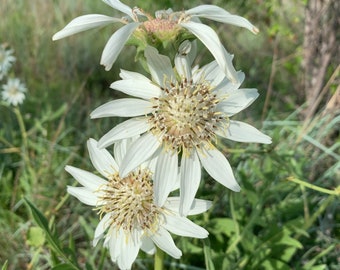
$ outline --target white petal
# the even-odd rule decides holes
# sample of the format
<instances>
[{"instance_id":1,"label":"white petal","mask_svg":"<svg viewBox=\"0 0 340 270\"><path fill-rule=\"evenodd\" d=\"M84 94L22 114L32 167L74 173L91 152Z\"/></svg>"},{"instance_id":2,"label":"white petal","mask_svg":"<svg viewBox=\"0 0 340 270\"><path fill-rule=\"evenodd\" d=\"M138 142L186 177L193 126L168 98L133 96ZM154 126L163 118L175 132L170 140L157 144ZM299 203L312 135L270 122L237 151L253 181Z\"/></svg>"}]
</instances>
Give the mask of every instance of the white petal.
<instances>
[{"instance_id":1,"label":"white petal","mask_svg":"<svg viewBox=\"0 0 340 270\"><path fill-rule=\"evenodd\" d=\"M192 44L190 41L186 40L185 41L181 43L175 58L175 66L177 71L181 78L186 78L189 82L191 79L192 72L191 69L191 65L192 63L189 54L191 51Z\"/></svg>"},{"instance_id":2,"label":"white petal","mask_svg":"<svg viewBox=\"0 0 340 270\"><path fill-rule=\"evenodd\" d=\"M99 140L98 145L99 148L104 148L122 139L124 139L136 136L141 134L145 132L150 128L148 122L144 119L146 118L132 118L130 119L125 121L117 125L107 133Z\"/></svg>"},{"instance_id":3,"label":"white petal","mask_svg":"<svg viewBox=\"0 0 340 270\"><path fill-rule=\"evenodd\" d=\"M121 164L124 157L126 153L126 139L118 141L114 144L114 155L118 165L120 168L120 164Z\"/></svg>"},{"instance_id":4,"label":"white petal","mask_svg":"<svg viewBox=\"0 0 340 270\"><path fill-rule=\"evenodd\" d=\"M215 91L218 96L223 96L228 94L238 89L244 80L245 79L245 75L242 71L238 71L236 74L237 78L237 83L233 83L229 80L226 78L218 85L214 88L214 93Z\"/></svg>"},{"instance_id":5,"label":"white petal","mask_svg":"<svg viewBox=\"0 0 340 270\"><path fill-rule=\"evenodd\" d=\"M196 59L197 55L197 41L196 39L192 41L191 42L191 47L190 51L187 56L188 56L188 61L190 66L192 66L195 59Z\"/></svg>"},{"instance_id":6,"label":"white petal","mask_svg":"<svg viewBox=\"0 0 340 270\"><path fill-rule=\"evenodd\" d=\"M227 129L223 130L220 130L216 131L216 135L217 134L228 139L239 142L250 142L257 143L270 144L272 141L270 137L264 134L260 131L254 127L250 125L243 122L230 120L230 125Z\"/></svg>"},{"instance_id":7,"label":"white petal","mask_svg":"<svg viewBox=\"0 0 340 270\"><path fill-rule=\"evenodd\" d=\"M93 246L96 246L98 242L103 236L109 225L110 225L109 220L111 218L111 214L109 213L108 213L104 215L104 216L100 221L97 226L95 230L93 242Z\"/></svg>"},{"instance_id":8,"label":"white petal","mask_svg":"<svg viewBox=\"0 0 340 270\"><path fill-rule=\"evenodd\" d=\"M222 153L215 148L207 150L202 149L198 152L201 162L203 166L210 176L223 185L230 189L234 191L240 191L240 187L236 181L231 167L228 161Z\"/></svg>"},{"instance_id":9,"label":"white petal","mask_svg":"<svg viewBox=\"0 0 340 270\"><path fill-rule=\"evenodd\" d=\"M134 72L121 69L121 70L120 74L119 74L121 78L125 80L126 79L135 79L142 80L148 82L150 81L150 79L143 75L137 72Z\"/></svg>"},{"instance_id":10,"label":"white petal","mask_svg":"<svg viewBox=\"0 0 340 270\"><path fill-rule=\"evenodd\" d=\"M155 172L157 163L158 161L158 157L163 150L164 149L158 148L149 159L142 163L141 166L143 168L149 169L151 172Z\"/></svg>"},{"instance_id":11,"label":"white petal","mask_svg":"<svg viewBox=\"0 0 340 270\"><path fill-rule=\"evenodd\" d=\"M260 31L246 19L240 16L231 14L225 10L217 6L213 5L201 5L194 8L188 10L184 13L194 16L197 16L202 17L220 22L234 25L245 28L256 34Z\"/></svg>"},{"instance_id":12,"label":"white petal","mask_svg":"<svg viewBox=\"0 0 340 270\"><path fill-rule=\"evenodd\" d=\"M190 221L190 220L184 217L170 215L166 215L166 221L164 225L164 227L172 233L181 236L191 237L198 238L205 238L207 237L209 233L203 228Z\"/></svg>"},{"instance_id":13,"label":"white petal","mask_svg":"<svg viewBox=\"0 0 340 270\"><path fill-rule=\"evenodd\" d=\"M156 252L156 248L153 242L150 237L146 237L142 239L142 243L141 248L144 252L150 255L152 255Z\"/></svg>"},{"instance_id":14,"label":"white petal","mask_svg":"<svg viewBox=\"0 0 340 270\"><path fill-rule=\"evenodd\" d=\"M212 61L212 62L204 66L196 72L193 76L194 83L195 82L200 81L202 77L207 81L209 81L211 86L217 87L216 86L220 83L221 83L224 78L225 80L225 74L217 63L216 61Z\"/></svg>"},{"instance_id":15,"label":"white petal","mask_svg":"<svg viewBox=\"0 0 340 270\"><path fill-rule=\"evenodd\" d=\"M141 240L139 239L133 239L131 236L126 238L124 243L122 243L120 256L117 259L117 263L120 269L131 269L133 262L135 261L139 251L141 244Z\"/></svg>"},{"instance_id":16,"label":"white petal","mask_svg":"<svg viewBox=\"0 0 340 270\"><path fill-rule=\"evenodd\" d=\"M193 203L192 203L190 211L189 210L188 215L193 215L200 214L207 211L212 205L212 202L210 201L199 199L194 199ZM180 198L178 197L168 197L164 206L164 207L169 209L172 211L177 213L179 210L180 202Z\"/></svg>"},{"instance_id":17,"label":"white petal","mask_svg":"<svg viewBox=\"0 0 340 270\"><path fill-rule=\"evenodd\" d=\"M77 187L67 186L67 192L78 199L78 200L87 205L93 206L97 206L98 205L97 203L98 201L97 194L95 194L91 191L88 189L84 187Z\"/></svg>"},{"instance_id":18,"label":"white petal","mask_svg":"<svg viewBox=\"0 0 340 270\"><path fill-rule=\"evenodd\" d=\"M140 24L141 23L129 23L118 30L112 35L106 44L102 54L100 64L105 66L105 70L110 70L113 64L116 60L118 56L123 48L125 44L130 37L134 31Z\"/></svg>"},{"instance_id":19,"label":"white petal","mask_svg":"<svg viewBox=\"0 0 340 270\"><path fill-rule=\"evenodd\" d=\"M159 139L151 133L146 133L135 141L130 147L129 150L123 160L120 169L120 177L126 177L128 173L133 170L145 161L152 156L153 153L159 148L160 144Z\"/></svg>"},{"instance_id":20,"label":"white petal","mask_svg":"<svg viewBox=\"0 0 340 270\"><path fill-rule=\"evenodd\" d=\"M241 111L251 105L254 101L259 95L257 91L257 89L239 89L235 91L231 93L230 93L226 99L217 104L216 110L225 112L227 116L231 116Z\"/></svg>"},{"instance_id":21,"label":"white petal","mask_svg":"<svg viewBox=\"0 0 340 270\"><path fill-rule=\"evenodd\" d=\"M98 14L88 14L90 15L85 15L78 17L74 19L61 30L55 34L53 35L52 40L57 40L77 33L81 32L97 27L106 25L115 22L122 22L122 20L120 19Z\"/></svg>"},{"instance_id":22,"label":"white petal","mask_svg":"<svg viewBox=\"0 0 340 270\"><path fill-rule=\"evenodd\" d=\"M120 91L129 95L145 99L149 99L160 96L161 92L160 88L150 81L140 80L136 78L131 78L133 79L126 79L113 82L109 87L119 91Z\"/></svg>"},{"instance_id":23,"label":"white petal","mask_svg":"<svg viewBox=\"0 0 340 270\"><path fill-rule=\"evenodd\" d=\"M155 200L155 204L160 207L163 206L164 203L176 182L178 174L178 156L177 152L167 151L161 151L160 156L159 154L158 161L156 167L154 179Z\"/></svg>"},{"instance_id":24,"label":"white petal","mask_svg":"<svg viewBox=\"0 0 340 270\"><path fill-rule=\"evenodd\" d=\"M164 85L165 79L172 81L174 81L175 77L170 60L167 56L161 55L158 52L155 48L148 46L145 50L145 55L150 72L153 79L157 84L161 86L166 87L166 85Z\"/></svg>"},{"instance_id":25,"label":"white petal","mask_svg":"<svg viewBox=\"0 0 340 270\"><path fill-rule=\"evenodd\" d=\"M133 141L135 141L137 137L132 137L134 138L125 139L115 142L114 147L114 155L117 163L120 168L123 158L125 157L127 151L131 145Z\"/></svg>"},{"instance_id":26,"label":"white petal","mask_svg":"<svg viewBox=\"0 0 340 270\"><path fill-rule=\"evenodd\" d=\"M226 75L228 79L230 79L233 83L237 83L237 78L236 71L232 63L232 57L225 49L221 43L217 35L213 29L206 25L189 21L188 22L184 22L179 25L187 29L191 32L204 44L214 57L221 68Z\"/></svg>"},{"instance_id":27,"label":"white petal","mask_svg":"<svg viewBox=\"0 0 340 270\"><path fill-rule=\"evenodd\" d=\"M122 229L118 230L115 229L111 227L109 230L110 230L109 235L109 240L110 241L106 242L110 252L111 260L115 263L116 263L118 258L121 256L121 252L123 251L121 247L124 245L127 236Z\"/></svg>"},{"instance_id":28,"label":"white petal","mask_svg":"<svg viewBox=\"0 0 340 270\"><path fill-rule=\"evenodd\" d=\"M151 236L151 238L156 245L161 249L167 253L171 256L177 259L178 259L181 257L182 253L176 246L169 232L162 228L159 228L159 229L156 233Z\"/></svg>"},{"instance_id":29,"label":"white petal","mask_svg":"<svg viewBox=\"0 0 340 270\"><path fill-rule=\"evenodd\" d=\"M197 155L196 151L192 151L189 157L185 154L183 154L181 162L181 172L180 195L181 199L180 208L180 215L186 216L189 212L195 196L199 186L201 175L201 168L199 159Z\"/></svg>"},{"instance_id":30,"label":"white petal","mask_svg":"<svg viewBox=\"0 0 340 270\"><path fill-rule=\"evenodd\" d=\"M101 0L113 8L118 10L126 14L132 18L133 18L133 14L132 9L128 6L122 3L118 0Z\"/></svg>"},{"instance_id":31,"label":"white petal","mask_svg":"<svg viewBox=\"0 0 340 270\"><path fill-rule=\"evenodd\" d=\"M99 187L107 184L107 181L96 175L90 172L71 166L67 165L64 169L69 173L82 185L90 190L94 191L98 190Z\"/></svg>"},{"instance_id":32,"label":"white petal","mask_svg":"<svg viewBox=\"0 0 340 270\"><path fill-rule=\"evenodd\" d=\"M181 78L186 78L189 82L191 79L191 68L188 63L187 56L176 55L175 60L175 62L176 70Z\"/></svg>"},{"instance_id":33,"label":"white petal","mask_svg":"<svg viewBox=\"0 0 340 270\"><path fill-rule=\"evenodd\" d=\"M130 117L144 115L149 113L153 110L150 102L141 99L127 98L121 98L123 99L114 100L106 103L100 106L93 111L90 115L92 119L96 118L116 116L126 117Z\"/></svg>"},{"instance_id":34,"label":"white petal","mask_svg":"<svg viewBox=\"0 0 340 270\"><path fill-rule=\"evenodd\" d=\"M107 178L108 176L118 172L119 168L116 162L109 152L105 149L99 149L98 147L98 143L95 139L90 139L87 141L87 145L89 153L90 158L92 163L98 172L102 175Z\"/></svg>"}]
</instances>

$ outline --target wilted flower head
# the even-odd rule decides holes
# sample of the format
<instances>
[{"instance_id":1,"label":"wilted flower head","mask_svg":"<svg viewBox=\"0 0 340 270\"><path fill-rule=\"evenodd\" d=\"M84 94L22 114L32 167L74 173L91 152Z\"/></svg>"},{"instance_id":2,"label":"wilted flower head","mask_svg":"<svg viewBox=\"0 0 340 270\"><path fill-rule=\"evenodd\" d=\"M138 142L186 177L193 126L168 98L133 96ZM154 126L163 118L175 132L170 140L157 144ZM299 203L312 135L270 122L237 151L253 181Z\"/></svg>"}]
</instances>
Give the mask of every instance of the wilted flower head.
<instances>
[{"instance_id":1,"label":"wilted flower head","mask_svg":"<svg viewBox=\"0 0 340 270\"><path fill-rule=\"evenodd\" d=\"M27 91L26 87L23 83L22 84L18 78L9 78L7 82L7 83L2 86L3 89L2 94L2 98L10 104L15 106L22 103L24 101L25 97L25 92Z\"/></svg>"},{"instance_id":2,"label":"wilted flower head","mask_svg":"<svg viewBox=\"0 0 340 270\"><path fill-rule=\"evenodd\" d=\"M145 53L152 80L138 73L122 70L120 74L122 79L111 84L112 88L138 98L124 98L108 102L92 112L90 117L95 118L114 116L128 117L132 118L116 126L99 140L99 147L106 147L119 140L142 134L132 145L129 151L123 160L120 169L120 176L125 177L132 170L145 160L154 155L159 156L156 168L155 182L156 190L156 201L160 204L164 202L172 188L174 176L178 174L178 155L181 162L180 168L181 178L180 184L181 214L187 214L197 191L201 177L201 164L214 180L235 191L240 190L228 161L225 156L213 146L217 136L240 142L271 143L271 138L248 124L238 121L230 120L230 117L248 107L258 96L257 89L238 89L245 76L242 72L237 72L239 84L232 84L215 61L201 68L191 68L193 56L190 52L190 42L185 42L180 48L180 52L176 57L174 70L168 57L159 54L155 48L150 47L146 48Z\"/></svg>"},{"instance_id":3,"label":"wilted flower head","mask_svg":"<svg viewBox=\"0 0 340 270\"><path fill-rule=\"evenodd\" d=\"M85 204L95 207L99 214L101 219L95 231L93 245L97 245L100 239L104 238L104 246L108 248L113 262L117 263L120 269L130 269L137 256L140 249L149 254L154 254L156 245L174 258L179 258L182 254L173 241L169 231L178 235L199 238L204 238L208 237L208 232L188 219L180 216L178 212L179 198L170 196L161 206L154 203L153 176L152 166L143 165L132 171L124 177L120 177L120 165L129 147L129 140L124 140L114 146L115 159L108 151L97 147L97 141L90 139L87 144L92 163L98 172L102 175L104 179L92 173L67 165L66 169L83 187L68 186L67 191ZM210 201L195 200L190 209L189 214L197 214L206 211L211 205Z\"/></svg>"},{"instance_id":4,"label":"wilted flower head","mask_svg":"<svg viewBox=\"0 0 340 270\"><path fill-rule=\"evenodd\" d=\"M4 76L6 76L8 72L12 66L16 59L13 55L13 50L11 49L6 49L6 46L4 45L0 45L0 80L2 80Z\"/></svg>"},{"instance_id":5,"label":"wilted flower head","mask_svg":"<svg viewBox=\"0 0 340 270\"><path fill-rule=\"evenodd\" d=\"M199 18L205 18L224 23L231 24L249 29L249 30L256 34L259 30L243 17L231 14L225 10L214 5L201 5L191 9L184 11L175 12L170 9L157 11L154 17L138 8L131 8L117 0L102 0L113 8L125 13L128 17L120 18L116 18L104 15L96 14L91 14L78 17L73 20L60 31L53 36L53 40L59 39L93 28L117 22L126 24L111 36L103 51L100 64L104 65L106 70L110 70L113 64L127 41L132 37L143 50L148 44L156 47L160 44L164 45L169 41L173 41L177 40L178 45L190 35L199 39L213 55L222 70L232 82L237 82L236 72L232 64L232 57L224 48L214 30L210 27L200 22Z\"/></svg>"}]
</instances>

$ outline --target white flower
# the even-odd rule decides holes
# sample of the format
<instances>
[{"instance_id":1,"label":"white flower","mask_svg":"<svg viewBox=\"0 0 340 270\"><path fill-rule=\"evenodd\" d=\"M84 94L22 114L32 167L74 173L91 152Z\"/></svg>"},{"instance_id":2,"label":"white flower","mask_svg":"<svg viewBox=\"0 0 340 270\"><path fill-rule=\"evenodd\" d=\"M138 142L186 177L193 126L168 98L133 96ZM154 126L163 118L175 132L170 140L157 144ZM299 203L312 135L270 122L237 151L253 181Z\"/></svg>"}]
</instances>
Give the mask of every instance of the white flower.
<instances>
[{"instance_id":1,"label":"white flower","mask_svg":"<svg viewBox=\"0 0 340 270\"><path fill-rule=\"evenodd\" d=\"M0 47L0 80L2 80L4 76L6 76L8 72L12 66L16 59L13 55L13 50L9 49L5 49L7 48L3 45L1 46Z\"/></svg>"},{"instance_id":2,"label":"white flower","mask_svg":"<svg viewBox=\"0 0 340 270\"><path fill-rule=\"evenodd\" d=\"M10 78L11 79L8 79L7 83L2 86L3 89L2 94L2 98L10 104L14 105L15 106L22 103L25 98L25 92L27 91L26 86L22 83L21 83L19 79L15 78L14 79Z\"/></svg>"},{"instance_id":3,"label":"white flower","mask_svg":"<svg viewBox=\"0 0 340 270\"><path fill-rule=\"evenodd\" d=\"M149 254L154 254L156 245L174 258L180 258L182 253L176 246L169 232L182 236L204 238L208 237L208 232L188 219L180 216L178 212L179 198L175 197L169 197L161 207L154 203L154 193L152 183L152 172L148 167L142 166L121 178L119 175L121 162L124 157L129 145L128 141L124 140L114 146L115 159L106 149L99 149L95 140L91 138L88 142L88 150L92 163L96 169L105 179L94 174L71 166L66 166L66 170L84 187L67 186L67 191L84 203L94 207L99 212L101 219L95 231L93 245L97 245L100 239L104 238L104 246L108 248L113 262L118 264L120 269L130 269L137 256L140 249ZM198 214L204 212L211 206L211 202L203 200L195 200L188 214Z\"/></svg>"},{"instance_id":4,"label":"white flower","mask_svg":"<svg viewBox=\"0 0 340 270\"><path fill-rule=\"evenodd\" d=\"M157 203L162 204L170 192L173 184L173 180L178 171L179 155L181 160L180 169L181 174L180 189L181 205L180 210L181 214L187 215L200 183L202 165L212 178L228 188L235 191L240 190L228 161L222 153L216 149L213 143L218 135L231 140L240 142L271 143L271 138L248 124L238 121L233 121L228 118L248 107L258 96L257 89L238 89L245 76L242 72L237 72L239 84L231 83L215 61L201 68L196 67L191 70L192 56L190 52L190 42L185 42L181 49L181 53L176 56L175 63L176 73L173 68L168 57L158 54L157 50L151 47L146 48L145 53L152 80L138 73L122 70L120 74L122 79L111 84L112 88L138 98L123 98L109 102L95 109L91 114L92 118L116 116L132 118L116 126L99 140L99 147L105 147L122 139L142 134L133 144L122 162L120 169L120 176L124 177L141 163L153 155L159 155L155 173L156 199Z\"/></svg>"},{"instance_id":5,"label":"white flower","mask_svg":"<svg viewBox=\"0 0 340 270\"><path fill-rule=\"evenodd\" d=\"M86 30L118 22L126 24L112 35L104 48L101 59L101 64L104 65L106 70L110 70L113 64L127 41L133 34L138 38L154 35L162 40L171 38L174 40L181 31L187 30L198 38L207 48L215 58L218 64L232 82L236 82L237 79L236 72L232 64L232 56L225 49L221 43L215 31L210 27L200 22L199 18L205 18L224 23L231 24L249 29L252 33L257 33L258 29L243 17L231 14L225 10L214 5L201 5L185 11L174 12L170 9L157 11L154 17L137 8L133 9L117 0L102 0L113 8L125 13L128 17L121 19L99 14L91 14L78 17L73 20L60 31L53 36L53 40L57 40ZM144 32L146 35L140 34Z\"/></svg>"}]
</instances>

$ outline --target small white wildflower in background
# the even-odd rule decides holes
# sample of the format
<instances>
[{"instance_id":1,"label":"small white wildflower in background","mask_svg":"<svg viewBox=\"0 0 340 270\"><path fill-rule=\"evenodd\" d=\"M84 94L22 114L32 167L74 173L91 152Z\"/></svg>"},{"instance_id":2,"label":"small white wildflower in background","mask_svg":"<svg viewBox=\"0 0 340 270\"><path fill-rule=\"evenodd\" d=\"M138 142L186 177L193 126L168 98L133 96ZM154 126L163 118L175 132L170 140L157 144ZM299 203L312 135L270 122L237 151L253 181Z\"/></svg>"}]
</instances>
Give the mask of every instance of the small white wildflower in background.
<instances>
[{"instance_id":1,"label":"small white wildflower in background","mask_svg":"<svg viewBox=\"0 0 340 270\"><path fill-rule=\"evenodd\" d=\"M188 219L180 216L178 212L179 198L170 196L162 206L154 204L153 175L152 167L141 166L124 177L119 176L121 163L129 146L129 140L124 140L114 146L115 159L107 150L97 148L97 141L91 138L88 142L88 149L92 163L96 169L106 180L94 174L71 166L66 166L66 171L70 173L83 187L68 186L67 191L84 203L94 207L99 212L101 220L95 231L93 245L97 245L100 239L104 238L104 246L108 248L113 262L118 264L120 269L130 269L137 256L140 249L149 254L155 254L155 245L176 259L181 257L182 253L176 246L169 232L182 236L204 238L208 237L208 232ZM189 214L198 214L204 212L211 206L211 202L203 200L195 200L190 209Z\"/></svg>"},{"instance_id":2,"label":"small white wildflower in background","mask_svg":"<svg viewBox=\"0 0 340 270\"><path fill-rule=\"evenodd\" d=\"M192 58L190 51L190 42L185 42L181 53L176 56L175 63L175 73L169 58L159 54L155 48L150 47L146 48L145 53L152 80L138 73L121 70L120 75L122 79L111 84L112 88L138 98L125 98L111 101L99 107L90 114L92 118L116 116L125 117L135 117L118 125L101 138L99 142L99 147L106 147L119 140L142 134L133 144L122 162L120 169L120 176L124 177L141 163L153 155L159 155L156 170L155 180L156 192L156 202L162 204L170 192L173 184L173 180L178 171L178 154L181 153L181 164L180 168L181 176L180 187L181 207L180 211L183 216L187 214L197 191L201 177L201 163L212 178L234 191L239 191L240 188L235 179L230 165L225 157L213 144L217 135L234 141L270 144L272 139L247 123L230 120L230 117L248 107L258 96L257 89L238 89L245 76L242 72L237 72L239 84L231 83L215 61L201 68L196 67L191 70Z\"/></svg>"},{"instance_id":3,"label":"small white wildflower in background","mask_svg":"<svg viewBox=\"0 0 340 270\"><path fill-rule=\"evenodd\" d=\"M26 86L17 78L9 78L7 82L7 83L2 86L3 89L2 94L2 98L10 104L15 106L22 103L24 101L25 97L25 93L27 90Z\"/></svg>"},{"instance_id":4,"label":"small white wildflower in background","mask_svg":"<svg viewBox=\"0 0 340 270\"><path fill-rule=\"evenodd\" d=\"M5 45L1 45L0 48L0 80L1 80L5 77L12 66L16 59L13 55L13 50L11 49L6 49L6 47Z\"/></svg>"},{"instance_id":5,"label":"small white wildflower in background","mask_svg":"<svg viewBox=\"0 0 340 270\"><path fill-rule=\"evenodd\" d=\"M53 36L53 40L57 40L86 30L118 22L126 24L113 34L107 43L103 51L100 64L104 65L106 70L110 70L128 39L132 36L145 42L147 42L148 37L152 36L162 41L173 40L178 39L178 35L182 34L187 31L197 37L207 48L212 54L221 68L231 81L237 83L237 79L236 72L232 64L232 56L225 49L221 43L215 31L210 27L200 22L199 18L201 17L224 23L231 24L249 29L252 32L256 34L259 30L243 17L231 14L225 10L215 5L201 5L185 11L174 12L170 9L157 11L154 18L137 7L133 9L117 0L102 0L107 4L116 9L124 13L128 16L121 19L99 14L91 14L78 17L73 20L60 31Z\"/></svg>"}]
</instances>

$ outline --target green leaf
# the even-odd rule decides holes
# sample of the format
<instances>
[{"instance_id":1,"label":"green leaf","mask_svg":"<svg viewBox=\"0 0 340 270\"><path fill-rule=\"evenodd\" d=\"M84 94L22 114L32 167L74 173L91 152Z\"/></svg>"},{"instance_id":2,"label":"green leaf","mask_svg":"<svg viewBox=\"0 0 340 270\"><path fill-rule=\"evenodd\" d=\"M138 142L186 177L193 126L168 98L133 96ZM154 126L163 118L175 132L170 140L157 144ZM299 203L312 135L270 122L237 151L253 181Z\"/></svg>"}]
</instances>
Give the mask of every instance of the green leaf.
<instances>
[{"instance_id":1,"label":"green leaf","mask_svg":"<svg viewBox=\"0 0 340 270\"><path fill-rule=\"evenodd\" d=\"M291 237L287 234L283 234L285 235L276 243L279 244L283 244L289 246L295 247L300 249L303 248L302 244L297 240Z\"/></svg>"},{"instance_id":2,"label":"green leaf","mask_svg":"<svg viewBox=\"0 0 340 270\"><path fill-rule=\"evenodd\" d=\"M77 266L77 262L72 263L60 246L58 238L55 237L51 232L48 225L48 222L45 216L36 208L34 204L30 202L27 198L23 198L26 204L31 211L33 218L35 221L45 233L47 242L48 242L51 247L53 251L61 257L71 265L73 267L70 269L79 269Z\"/></svg>"},{"instance_id":3,"label":"green leaf","mask_svg":"<svg viewBox=\"0 0 340 270\"><path fill-rule=\"evenodd\" d=\"M251 252L256 249L256 246L259 245L259 238L253 234L250 230L246 230L248 231L244 231L243 234L242 240L240 242L242 246L246 251Z\"/></svg>"},{"instance_id":4,"label":"green leaf","mask_svg":"<svg viewBox=\"0 0 340 270\"><path fill-rule=\"evenodd\" d=\"M27 198L24 198L25 201L27 205L31 211L33 217L37 224L43 229L47 232L49 231L48 222L45 216L36 208L34 204L30 202Z\"/></svg>"},{"instance_id":5,"label":"green leaf","mask_svg":"<svg viewBox=\"0 0 340 270\"><path fill-rule=\"evenodd\" d=\"M274 229L279 231L274 235L273 235L271 240L274 244L275 245L285 245L293 247L300 249L303 248L303 245L297 240L292 237L291 236L292 232L284 227L282 228L278 228Z\"/></svg>"},{"instance_id":6,"label":"green leaf","mask_svg":"<svg viewBox=\"0 0 340 270\"><path fill-rule=\"evenodd\" d=\"M43 246L44 243L46 238L45 239L45 234L44 230L39 227L32 227L28 230L27 237L27 241L28 245L35 247L39 247Z\"/></svg>"},{"instance_id":7,"label":"green leaf","mask_svg":"<svg viewBox=\"0 0 340 270\"><path fill-rule=\"evenodd\" d=\"M210 231L211 231L215 234L224 234L229 237L230 237L235 233L236 227L235 223L232 219L228 218L215 218L211 220L211 227Z\"/></svg>"},{"instance_id":8,"label":"green leaf","mask_svg":"<svg viewBox=\"0 0 340 270\"><path fill-rule=\"evenodd\" d=\"M273 254L275 254L279 260L286 262L289 262L293 256L294 256L297 251L297 248L295 247L286 247L283 249L282 250L282 246L277 246L277 252L273 247Z\"/></svg>"},{"instance_id":9,"label":"green leaf","mask_svg":"<svg viewBox=\"0 0 340 270\"><path fill-rule=\"evenodd\" d=\"M183 252L183 253L196 254L202 254L202 247L200 246L194 245L196 244L191 241L183 241L183 247L181 248Z\"/></svg>"},{"instance_id":10,"label":"green leaf","mask_svg":"<svg viewBox=\"0 0 340 270\"><path fill-rule=\"evenodd\" d=\"M206 268L208 270L215 270L215 268L212 259L211 252L210 243L209 239L204 239L204 249L203 247L205 260Z\"/></svg>"},{"instance_id":11,"label":"green leaf","mask_svg":"<svg viewBox=\"0 0 340 270\"><path fill-rule=\"evenodd\" d=\"M8 260L6 260L1 269L2 270L7 270L8 264Z\"/></svg>"},{"instance_id":12,"label":"green leaf","mask_svg":"<svg viewBox=\"0 0 340 270\"><path fill-rule=\"evenodd\" d=\"M326 264L321 264L323 265L317 265L310 268L308 269L311 270L324 270L328 269L328 268Z\"/></svg>"},{"instance_id":13,"label":"green leaf","mask_svg":"<svg viewBox=\"0 0 340 270\"><path fill-rule=\"evenodd\" d=\"M60 264L52 268L52 270L73 270L75 269L72 265L65 263L61 264Z\"/></svg>"},{"instance_id":14,"label":"green leaf","mask_svg":"<svg viewBox=\"0 0 340 270\"><path fill-rule=\"evenodd\" d=\"M324 265L320 265L314 266L315 263L323 257L328 255L327 254L331 252L332 250L336 248L336 244L332 244L327 248L312 258L314 259L312 259L303 266L303 269L306 270L313 269L311 268L316 267L316 269L326 269L324 268L319 268L317 267L321 267Z\"/></svg>"},{"instance_id":15,"label":"green leaf","mask_svg":"<svg viewBox=\"0 0 340 270\"><path fill-rule=\"evenodd\" d=\"M281 261L275 259L269 258L270 259L266 259L261 265L262 266L261 269L271 270L276 269L285 270L289 270L291 269L288 265Z\"/></svg>"}]
</instances>

